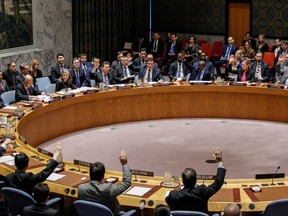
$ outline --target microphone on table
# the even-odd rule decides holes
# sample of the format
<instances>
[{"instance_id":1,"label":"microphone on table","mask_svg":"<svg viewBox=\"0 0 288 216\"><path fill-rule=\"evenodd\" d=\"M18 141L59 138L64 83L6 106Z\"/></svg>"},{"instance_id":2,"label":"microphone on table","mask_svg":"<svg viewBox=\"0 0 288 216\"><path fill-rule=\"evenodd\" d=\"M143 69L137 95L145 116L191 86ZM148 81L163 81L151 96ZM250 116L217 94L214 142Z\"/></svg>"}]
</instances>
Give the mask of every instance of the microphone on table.
<instances>
[{"instance_id":1,"label":"microphone on table","mask_svg":"<svg viewBox=\"0 0 288 216\"><path fill-rule=\"evenodd\" d=\"M13 145L12 146L13 149L20 148L27 150L37 155L38 156L31 156L31 158L36 159L39 161L43 161L46 159L40 158L40 157L38 152L28 148L20 146L17 145L16 142L11 143L13 142L9 143Z\"/></svg>"},{"instance_id":2,"label":"microphone on table","mask_svg":"<svg viewBox=\"0 0 288 216\"><path fill-rule=\"evenodd\" d=\"M144 215L143 211L146 204L146 201L145 200L141 200L140 202L140 206L139 207L141 212L141 216L145 216Z\"/></svg>"},{"instance_id":3,"label":"microphone on table","mask_svg":"<svg viewBox=\"0 0 288 216\"><path fill-rule=\"evenodd\" d=\"M280 166L278 166L272 178L272 183L269 185L277 185L274 183L274 179L276 175L280 168Z\"/></svg>"}]
</instances>

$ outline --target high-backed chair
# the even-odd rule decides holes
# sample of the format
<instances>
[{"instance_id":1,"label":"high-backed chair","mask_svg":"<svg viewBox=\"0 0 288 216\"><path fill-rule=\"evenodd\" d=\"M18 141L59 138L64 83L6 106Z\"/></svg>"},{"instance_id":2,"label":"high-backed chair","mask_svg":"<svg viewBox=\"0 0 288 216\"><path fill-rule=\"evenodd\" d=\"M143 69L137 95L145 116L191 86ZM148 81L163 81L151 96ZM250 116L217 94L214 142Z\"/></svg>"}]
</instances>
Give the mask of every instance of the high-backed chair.
<instances>
[{"instance_id":1,"label":"high-backed chair","mask_svg":"<svg viewBox=\"0 0 288 216\"><path fill-rule=\"evenodd\" d=\"M45 93L48 94L55 93L56 86L55 82L54 84L49 84L45 86Z\"/></svg>"},{"instance_id":2,"label":"high-backed chair","mask_svg":"<svg viewBox=\"0 0 288 216\"><path fill-rule=\"evenodd\" d=\"M11 91L8 91L1 94L1 98L4 104L4 106L9 106L11 103L16 102L15 95L15 90Z\"/></svg>"},{"instance_id":3,"label":"high-backed chair","mask_svg":"<svg viewBox=\"0 0 288 216\"><path fill-rule=\"evenodd\" d=\"M34 204L36 202L33 197L29 194L21 190L14 188L8 187L4 187L1 189L2 195L3 193L4 198L7 202L9 212L11 216L21 215L24 207ZM61 199L59 198L53 198L47 202L47 205L52 208L58 209L58 204Z\"/></svg>"},{"instance_id":4,"label":"high-backed chair","mask_svg":"<svg viewBox=\"0 0 288 216\"><path fill-rule=\"evenodd\" d=\"M214 41L212 45L212 49L210 58L213 59L220 59L222 55L223 46L224 46L222 41Z\"/></svg>"},{"instance_id":5,"label":"high-backed chair","mask_svg":"<svg viewBox=\"0 0 288 216\"><path fill-rule=\"evenodd\" d=\"M267 63L270 70L271 70L272 66L274 65L275 55L273 52L265 52L263 56L263 62Z\"/></svg>"},{"instance_id":6,"label":"high-backed chair","mask_svg":"<svg viewBox=\"0 0 288 216\"><path fill-rule=\"evenodd\" d=\"M211 53L211 47L209 43L205 43L201 45L201 49L206 55L208 59L210 59Z\"/></svg>"},{"instance_id":7,"label":"high-backed chair","mask_svg":"<svg viewBox=\"0 0 288 216\"><path fill-rule=\"evenodd\" d=\"M179 210L177 211L171 211L171 215L174 216L210 216L207 214L202 212L194 211L187 211Z\"/></svg>"},{"instance_id":8,"label":"high-backed chair","mask_svg":"<svg viewBox=\"0 0 288 216\"><path fill-rule=\"evenodd\" d=\"M79 216L96 216L94 215L101 216L112 216L114 215L111 210L107 207L101 204L89 201L83 200L78 200L74 202L74 205L76 209ZM120 215L122 216L131 216L135 214L136 210L131 210L123 214Z\"/></svg>"},{"instance_id":9,"label":"high-backed chair","mask_svg":"<svg viewBox=\"0 0 288 216\"><path fill-rule=\"evenodd\" d=\"M267 205L265 209L261 214L263 216L282 216L288 214L288 199L281 199L273 201Z\"/></svg>"},{"instance_id":10,"label":"high-backed chair","mask_svg":"<svg viewBox=\"0 0 288 216\"><path fill-rule=\"evenodd\" d=\"M49 84L51 84L51 82L49 78L50 77L39 77L41 78L36 78L36 82L39 90L43 92L45 92L45 87Z\"/></svg>"}]
</instances>

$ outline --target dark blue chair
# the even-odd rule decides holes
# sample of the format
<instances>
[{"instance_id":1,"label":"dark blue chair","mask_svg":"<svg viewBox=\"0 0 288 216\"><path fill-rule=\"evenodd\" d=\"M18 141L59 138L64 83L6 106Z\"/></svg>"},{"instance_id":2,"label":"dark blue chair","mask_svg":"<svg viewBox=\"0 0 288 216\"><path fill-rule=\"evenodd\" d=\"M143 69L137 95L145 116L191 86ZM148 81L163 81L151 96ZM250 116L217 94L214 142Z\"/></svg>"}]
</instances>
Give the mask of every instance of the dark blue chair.
<instances>
[{"instance_id":1,"label":"dark blue chair","mask_svg":"<svg viewBox=\"0 0 288 216\"><path fill-rule=\"evenodd\" d=\"M79 216L96 216L94 215L101 216L114 216L114 215L111 210L107 207L101 204L94 202L83 200L78 200L74 202L74 205L76 209ZM127 212L126 211L123 215L122 213L121 216L131 216L135 214L136 210L131 210Z\"/></svg>"},{"instance_id":2,"label":"dark blue chair","mask_svg":"<svg viewBox=\"0 0 288 216\"><path fill-rule=\"evenodd\" d=\"M3 187L1 190L2 193L6 201L8 206L8 210L11 216L21 215L24 207L34 204L36 202L32 196L24 191L15 188L7 187ZM62 199L58 198L53 198L47 202L47 205L50 207L58 210L59 202Z\"/></svg>"},{"instance_id":3,"label":"dark blue chair","mask_svg":"<svg viewBox=\"0 0 288 216\"><path fill-rule=\"evenodd\" d=\"M281 199L273 201L267 205L265 209L261 214L263 216L279 216L288 215L288 199Z\"/></svg>"},{"instance_id":4,"label":"dark blue chair","mask_svg":"<svg viewBox=\"0 0 288 216\"><path fill-rule=\"evenodd\" d=\"M176 211L171 211L171 215L174 216L210 216L207 214L202 212L194 211L188 211L178 210Z\"/></svg>"}]
</instances>

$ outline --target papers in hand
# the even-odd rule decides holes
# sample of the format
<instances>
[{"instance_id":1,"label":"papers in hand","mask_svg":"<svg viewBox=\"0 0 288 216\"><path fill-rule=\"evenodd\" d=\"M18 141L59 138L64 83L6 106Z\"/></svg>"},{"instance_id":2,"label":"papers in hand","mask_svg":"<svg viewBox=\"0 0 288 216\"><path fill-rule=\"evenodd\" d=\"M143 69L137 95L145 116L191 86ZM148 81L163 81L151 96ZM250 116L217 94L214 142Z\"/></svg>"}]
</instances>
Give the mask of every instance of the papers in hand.
<instances>
[{"instance_id":1,"label":"papers in hand","mask_svg":"<svg viewBox=\"0 0 288 216\"><path fill-rule=\"evenodd\" d=\"M5 109L9 109L14 110L18 108L15 106L6 106Z\"/></svg>"},{"instance_id":2,"label":"papers in hand","mask_svg":"<svg viewBox=\"0 0 288 216\"><path fill-rule=\"evenodd\" d=\"M2 156L0 159L0 163L4 163L12 166L15 165L14 161L14 157L10 155L6 155L8 156Z\"/></svg>"},{"instance_id":3,"label":"papers in hand","mask_svg":"<svg viewBox=\"0 0 288 216\"><path fill-rule=\"evenodd\" d=\"M54 173L52 173L47 179L47 180L52 181L56 181L60 179L65 177L65 175Z\"/></svg>"},{"instance_id":4,"label":"papers in hand","mask_svg":"<svg viewBox=\"0 0 288 216\"><path fill-rule=\"evenodd\" d=\"M142 196L146 193L151 190L151 188L143 187L142 187L137 186L133 187L129 190L123 193L125 194L137 196Z\"/></svg>"}]
</instances>

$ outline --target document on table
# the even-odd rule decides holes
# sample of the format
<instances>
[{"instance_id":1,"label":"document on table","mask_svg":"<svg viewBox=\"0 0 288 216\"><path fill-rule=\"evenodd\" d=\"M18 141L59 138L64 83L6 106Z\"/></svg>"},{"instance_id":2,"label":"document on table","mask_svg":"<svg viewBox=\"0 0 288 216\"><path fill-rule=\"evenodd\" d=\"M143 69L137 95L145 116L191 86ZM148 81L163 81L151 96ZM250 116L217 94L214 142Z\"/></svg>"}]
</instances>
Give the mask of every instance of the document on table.
<instances>
[{"instance_id":1,"label":"document on table","mask_svg":"<svg viewBox=\"0 0 288 216\"><path fill-rule=\"evenodd\" d=\"M125 193L125 194L138 196L142 196L146 193L151 190L151 188L143 187L136 186L132 188Z\"/></svg>"},{"instance_id":2,"label":"document on table","mask_svg":"<svg viewBox=\"0 0 288 216\"><path fill-rule=\"evenodd\" d=\"M52 181L56 181L60 179L65 177L65 175L54 173L52 173L47 179L47 180Z\"/></svg>"},{"instance_id":3,"label":"document on table","mask_svg":"<svg viewBox=\"0 0 288 216\"><path fill-rule=\"evenodd\" d=\"M0 163L5 163L10 161L14 161L14 157L10 155L8 155L0 157Z\"/></svg>"}]
</instances>

